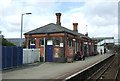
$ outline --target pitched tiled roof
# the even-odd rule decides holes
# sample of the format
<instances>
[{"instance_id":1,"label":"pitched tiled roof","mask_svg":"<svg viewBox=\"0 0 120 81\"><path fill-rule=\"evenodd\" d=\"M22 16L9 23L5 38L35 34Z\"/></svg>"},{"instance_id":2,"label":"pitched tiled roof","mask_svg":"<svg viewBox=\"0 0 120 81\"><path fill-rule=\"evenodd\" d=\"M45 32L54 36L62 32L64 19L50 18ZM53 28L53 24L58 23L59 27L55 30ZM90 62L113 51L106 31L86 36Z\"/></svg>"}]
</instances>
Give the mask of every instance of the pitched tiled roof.
<instances>
[{"instance_id":1,"label":"pitched tiled roof","mask_svg":"<svg viewBox=\"0 0 120 81\"><path fill-rule=\"evenodd\" d=\"M28 35L39 34L54 33L59 33L64 32L72 34L76 36L79 36L87 39L91 39L89 37L85 36L85 35L74 31L66 28L62 26L52 23L46 25L33 30L26 33L24 33L24 35Z\"/></svg>"}]
</instances>

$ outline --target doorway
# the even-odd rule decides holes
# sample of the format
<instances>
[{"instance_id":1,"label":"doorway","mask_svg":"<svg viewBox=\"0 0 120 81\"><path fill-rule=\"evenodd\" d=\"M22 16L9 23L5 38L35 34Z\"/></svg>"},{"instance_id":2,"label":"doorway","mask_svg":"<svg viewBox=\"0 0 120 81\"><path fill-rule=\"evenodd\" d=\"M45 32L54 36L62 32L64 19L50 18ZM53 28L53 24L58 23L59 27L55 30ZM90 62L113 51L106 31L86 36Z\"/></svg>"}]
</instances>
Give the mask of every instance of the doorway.
<instances>
[{"instance_id":1,"label":"doorway","mask_svg":"<svg viewBox=\"0 0 120 81\"><path fill-rule=\"evenodd\" d=\"M47 62L53 62L53 41L51 40L47 40Z\"/></svg>"}]
</instances>

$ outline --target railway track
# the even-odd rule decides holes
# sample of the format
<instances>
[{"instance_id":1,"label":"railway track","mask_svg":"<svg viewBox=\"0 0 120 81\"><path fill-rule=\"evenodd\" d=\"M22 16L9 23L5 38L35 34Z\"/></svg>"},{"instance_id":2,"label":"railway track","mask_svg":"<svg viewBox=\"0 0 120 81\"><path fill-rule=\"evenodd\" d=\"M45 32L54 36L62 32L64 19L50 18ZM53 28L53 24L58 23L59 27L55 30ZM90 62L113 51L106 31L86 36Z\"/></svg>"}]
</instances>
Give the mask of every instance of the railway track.
<instances>
[{"instance_id":1,"label":"railway track","mask_svg":"<svg viewBox=\"0 0 120 81\"><path fill-rule=\"evenodd\" d=\"M116 74L115 77L114 81L120 81L120 54L118 54L118 69Z\"/></svg>"},{"instance_id":2,"label":"railway track","mask_svg":"<svg viewBox=\"0 0 120 81\"><path fill-rule=\"evenodd\" d=\"M115 77L114 81L120 81L120 63L118 69L118 70L115 76Z\"/></svg>"},{"instance_id":3,"label":"railway track","mask_svg":"<svg viewBox=\"0 0 120 81\"><path fill-rule=\"evenodd\" d=\"M102 62L98 63L92 67L88 69L87 69L84 71L76 75L71 77L72 78L70 78L62 81L120 81L120 55L116 54L114 56L113 54L110 58L103 60L105 61L100 61Z\"/></svg>"},{"instance_id":4,"label":"railway track","mask_svg":"<svg viewBox=\"0 0 120 81\"><path fill-rule=\"evenodd\" d=\"M103 68L108 66L113 60L115 56L116 55L113 55L108 58L101 60L101 62L97 62L96 64L92 65L91 66L87 68L82 71L80 71L80 72L69 77L62 81L72 81L74 80L77 81L75 80L80 81L92 81L96 79L95 77L96 75L99 76L98 74L101 74L99 73L105 70Z\"/></svg>"},{"instance_id":5,"label":"railway track","mask_svg":"<svg viewBox=\"0 0 120 81\"><path fill-rule=\"evenodd\" d=\"M114 58L105 63L102 67L95 72L90 76L87 78L88 79L84 81L107 81L105 80L109 81L107 80L112 81L120 81L120 77L119 79L120 75L120 67L119 62L118 55L115 55Z\"/></svg>"}]
</instances>

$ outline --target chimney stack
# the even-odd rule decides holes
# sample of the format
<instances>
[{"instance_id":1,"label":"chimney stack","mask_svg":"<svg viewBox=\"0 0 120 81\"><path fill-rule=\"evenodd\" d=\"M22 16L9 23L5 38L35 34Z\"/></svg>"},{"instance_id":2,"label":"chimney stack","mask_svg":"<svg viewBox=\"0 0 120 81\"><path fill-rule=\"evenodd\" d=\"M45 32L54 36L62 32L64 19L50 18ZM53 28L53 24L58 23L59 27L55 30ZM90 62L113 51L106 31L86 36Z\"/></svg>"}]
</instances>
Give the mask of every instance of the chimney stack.
<instances>
[{"instance_id":1,"label":"chimney stack","mask_svg":"<svg viewBox=\"0 0 120 81\"><path fill-rule=\"evenodd\" d=\"M88 36L88 32L84 35L87 36Z\"/></svg>"},{"instance_id":2,"label":"chimney stack","mask_svg":"<svg viewBox=\"0 0 120 81\"><path fill-rule=\"evenodd\" d=\"M57 20L56 24L61 26L60 17L61 17L61 13L56 13Z\"/></svg>"},{"instance_id":3,"label":"chimney stack","mask_svg":"<svg viewBox=\"0 0 120 81\"><path fill-rule=\"evenodd\" d=\"M78 31L77 27L78 23L73 23L73 31L78 32Z\"/></svg>"}]
</instances>

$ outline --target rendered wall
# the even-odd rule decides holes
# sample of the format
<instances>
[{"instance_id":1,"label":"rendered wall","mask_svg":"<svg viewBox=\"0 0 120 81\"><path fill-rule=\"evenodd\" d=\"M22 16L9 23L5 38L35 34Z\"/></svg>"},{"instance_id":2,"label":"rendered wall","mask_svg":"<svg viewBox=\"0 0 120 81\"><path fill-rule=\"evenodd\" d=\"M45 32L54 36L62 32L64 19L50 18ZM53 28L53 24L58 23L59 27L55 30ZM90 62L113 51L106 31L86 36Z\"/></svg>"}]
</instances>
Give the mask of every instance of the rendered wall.
<instances>
[{"instance_id":1,"label":"rendered wall","mask_svg":"<svg viewBox=\"0 0 120 81\"><path fill-rule=\"evenodd\" d=\"M23 49L23 64L32 63L40 61L40 49Z\"/></svg>"}]
</instances>

